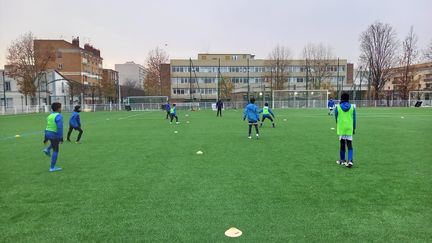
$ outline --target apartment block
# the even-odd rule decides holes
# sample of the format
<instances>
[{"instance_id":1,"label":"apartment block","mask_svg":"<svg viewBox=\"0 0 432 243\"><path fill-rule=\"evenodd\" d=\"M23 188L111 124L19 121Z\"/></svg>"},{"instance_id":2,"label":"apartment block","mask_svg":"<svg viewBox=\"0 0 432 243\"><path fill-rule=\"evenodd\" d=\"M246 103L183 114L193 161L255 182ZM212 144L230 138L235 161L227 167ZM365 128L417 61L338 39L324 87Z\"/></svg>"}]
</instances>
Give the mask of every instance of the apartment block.
<instances>
[{"instance_id":1,"label":"apartment block","mask_svg":"<svg viewBox=\"0 0 432 243\"><path fill-rule=\"evenodd\" d=\"M214 100L220 97L222 88L222 84L230 83L234 86L232 90L233 96L242 99L247 100L247 94L254 96L258 96L258 94L270 96L271 90L275 90L275 78L277 74L271 60L265 59L256 59L254 55L250 54L198 54L197 59L174 59L170 60L171 93L170 96L172 100ZM322 68L310 61L302 60L284 60L284 65L285 81L280 89L297 90L305 89L307 81L310 82L308 88L315 78L314 74L317 68ZM333 86L345 84L353 82L353 68L352 64L348 64L346 59L335 59L331 60L325 60L326 63L325 67L326 74L320 82L327 82Z\"/></svg>"}]
</instances>

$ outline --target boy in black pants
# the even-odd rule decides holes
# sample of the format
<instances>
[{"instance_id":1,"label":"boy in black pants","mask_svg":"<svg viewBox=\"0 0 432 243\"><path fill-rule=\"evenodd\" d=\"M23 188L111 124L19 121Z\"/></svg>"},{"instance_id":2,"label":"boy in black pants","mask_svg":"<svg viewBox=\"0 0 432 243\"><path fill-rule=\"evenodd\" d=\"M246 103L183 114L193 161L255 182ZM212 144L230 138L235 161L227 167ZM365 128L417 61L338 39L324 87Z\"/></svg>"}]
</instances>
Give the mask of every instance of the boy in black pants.
<instances>
[{"instance_id":1,"label":"boy in black pants","mask_svg":"<svg viewBox=\"0 0 432 243\"><path fill-rule=\"evenodd\" d=\"M83 133L83 131L81 128L80 118L79 113L81 112L80 107L78 104L76 107L75 105L74 111L71 116L69 122L69 130L67 136L67 141L71 142L70 141L70 136L72 132L74 129L78 131L79 133L77 138L76 143L80 143L80 140Z\"/></svg>"}]
</instances>

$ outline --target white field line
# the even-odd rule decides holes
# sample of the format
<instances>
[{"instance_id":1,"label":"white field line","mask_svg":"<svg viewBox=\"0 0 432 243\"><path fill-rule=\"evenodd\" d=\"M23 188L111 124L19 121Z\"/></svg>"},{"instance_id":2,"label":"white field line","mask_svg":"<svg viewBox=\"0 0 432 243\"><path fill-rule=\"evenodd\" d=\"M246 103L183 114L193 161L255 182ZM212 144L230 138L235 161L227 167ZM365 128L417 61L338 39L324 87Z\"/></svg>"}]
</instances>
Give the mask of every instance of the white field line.
<instances>
[{"instance_id":1,"label":"white field line","mask_svg":"<svg viewBox=\"0 0 432 243\"><path fill-rule=\"evenodd\" d=\"M124 117L118 118L118 120L121 120L133 117L141 115L142 114L135 114L133 115L132 115Z\"/></svg>"}]
</instances>

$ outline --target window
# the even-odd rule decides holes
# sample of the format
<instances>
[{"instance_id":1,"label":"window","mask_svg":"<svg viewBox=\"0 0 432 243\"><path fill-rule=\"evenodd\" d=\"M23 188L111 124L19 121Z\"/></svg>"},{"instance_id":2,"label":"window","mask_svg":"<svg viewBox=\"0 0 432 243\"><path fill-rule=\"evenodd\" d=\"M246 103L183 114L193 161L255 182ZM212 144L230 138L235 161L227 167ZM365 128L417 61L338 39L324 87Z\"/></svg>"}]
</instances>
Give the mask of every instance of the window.
<instances>
[{"instance_id":1,"label":"window","mask_svg":"<svg viewBox=\"0 0 432 243\"><path fill-rule=\"evenodd\" d=\"M57 58L62 58L62 52L58 51L56 53Z\"/></svg>"},{"instance_id":2,"label":"window","mask_svg":"<svg viewBox=\"0 0 432 243\"><path fill-rule=\"evenodd\" d=\"M206 60L206 56L202 56L202 60Z\"/></svg>"},{"instance_id":3,"label":"window","mask_svg":"<svg viewBox=\"0 0 432 243\"><path fill-rule=\"evenodd\" d=\"M58 64L58 68L59 70L63 69L63 64L61 63Z\"/></svg>"},{"instance_id":4,"label":"window","mask_svg":"<svg viewBox=\"0 0 432 243\"><path fill-rule=\"evenodd\" d=\"M212 78L204 78L204 83L214 83L214 79Z\"/></svg>"},{"instance_id":5,"label":"window","mask_svg":"<svg viewBox=\"0 0 432 243\"><path fill-rule=\"evenodd\" d=\"M232 56L232 60L238 60L238 56L237 55L233 55L235 56Z\"/></svg>"},{"instance_id":6,"label":"window","mask_svg":"<svg viewBox=\"0 0 432 243\"><path fill-rule=\"evenodd\" d=\"M11 91L11 85L10 81L6 81L5 84L5 91Z\"/></svg>"}]
</instances>

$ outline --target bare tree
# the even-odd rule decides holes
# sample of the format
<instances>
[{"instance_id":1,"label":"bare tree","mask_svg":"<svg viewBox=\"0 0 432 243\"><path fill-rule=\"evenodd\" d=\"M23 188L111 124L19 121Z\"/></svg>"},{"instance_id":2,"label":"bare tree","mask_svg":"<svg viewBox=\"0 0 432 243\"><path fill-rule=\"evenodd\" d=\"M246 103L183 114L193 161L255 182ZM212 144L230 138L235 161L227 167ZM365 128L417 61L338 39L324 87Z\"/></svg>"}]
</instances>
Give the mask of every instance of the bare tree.
<instances>
[{"instance_id":1,"label":"bare tree","mask_svg":"<svg viewBox=\"0 0 432 243\"><path fill-rule=\"evenodd\" d=\"M234 89L235 85L230 80L226 81L225 79L222 79L220 83L220 95L219 99L221 99L228 100L232 98L232 93Z\"/></svg>"},{"instance_id":2,"label":"bare tree","mask_svg":"<svg viewBox=\"0 0 432 243\"><path fill-rule=\"evenodd\" d=\"M412 66L417 61L418 55L417 41L418 39L417 35L414 32L413 27L411 27L409 33L405 38L402 44L402 51L399 63L401 67L396 69L396 88L399 92L400 96L403 100L407 100L409 97L409 92L416 89L418 81L413 78L416 76L415 71Z\"/></svg>"},{"instance_id":3,"label":"bare tree","mask_svg":"<svg viewBox=\"0 0 432 243\"><path fill-rule=\"evenodd\" d=\"M134 94L135 93L134 91L139 88L139 86L138 81L134 80L126 79L123 85L122 86L122 92L124 92L125 93L121 95L124 96L129 96Z\"/></svg>"},{"instance_id":4,"label":"bare tree","mask_svg":"<svg viewBox=\"0 0 432 243\"><path fill-rule=\"evenodd\" d=\"M25 103L27 106L27 97L29 96L34 97L41 81L41 77L47 66L48 62L54 60L54 53L48 50L41 53L35 53L34 44L34 36L32 32L27 32L12 42L10 46L7 49L7 64L11 67L7 74L16 80L19 87L19 92L25 95Z\"/></svg>"},{"instance_id":5,"label":"bare tree","mask_svg":"<svg viewBox=\"0 0 432 243\"><path fill-rule=\"evenodd\" d=\"M117 87L115 82L112 80L103 80L100 87L100 92L102 95L102 96L106 98L108 102L115 102L116 92Z\"/></svg>"},{"instance_id":6,"label":"bare tree","mask_svg":"<svg viewBox=\"0 0 432 243\"><path fill-rule=\"evenodd\" d=\"M80 83L76 81L70 80L68 80L68 92L70 96L70 105L73 105L74 103L74 96L80 94L80 93L84 93L86 89L85 86ZM83 99L81 102L84 103Z\"/></svg>"},{"instance_id":7,"label":"bare tree","mask_svg":"<svg viewBox=\"0 0 432 243\"><path fill-rule=\"evenodd\" d=\"M144 89L146 95L162 95L162 80L161 65L168 62L169 58L165 51L157 47L149 52L148 57L146 63L146 74L144 82Z\"/></svg>"},{"instance_id":8,"label":"bare tree","mask_svg":"<svg viewBox=\"0 0 432 243\"><path fill-rule=\"evenodd\" d=\"M360 36L360 45L361 53L360 60L366 63L370 73L371 83L374 89L374 99L378 99L385 84L390 78L392 74L392 69L396 62L396 51L398 46L396 38L396 33L391 25L377 22L369 26Z\"/></svg>"},{"instance_id":9,"label":"bare tree","mask_svg":"<svg viewBox=\"0 0 432 243\"><path fill-rule=\"evenodd\" d=\"M332 50L330 46L325 46L323 43L315 44L311 43L304 47L303 52L303 57L305 60L305 70L307 78L306 79L306 87L308 90L309 80L310 77L312 81L313 88L322 88L321 85L322 82L329 79L332 75L333 71L336 71L331 67L335 65L331 62L334 58Z\"/></svg>"},{"instance_id":10,"label":"bare tree","mask_svg":"<svg viewBox=\"0 0 432 243\"><path fill-rule=\"evenodd\" d=\"M288 82L288 88L289 90L288 75L289 77L288 62L291 56L291 52L288 48L283 46L277 45L272 51L269 56L268 60L265 65L267 69L270 69L270 73L267 72L265 79L271 81L273 85L273 89L280 90L284 89L284 84Z\"/></svg>"},{"instance_id":11,"label":"bare tree","mask_svg":"<svg viewBox=\"0 0 432 243\"><path fill-rule=\"evenodd\" d=\"M424 52L424 58L428 61L432 61L432 39L429 45L425 51Z\"/></svg>"}]
</instances>

